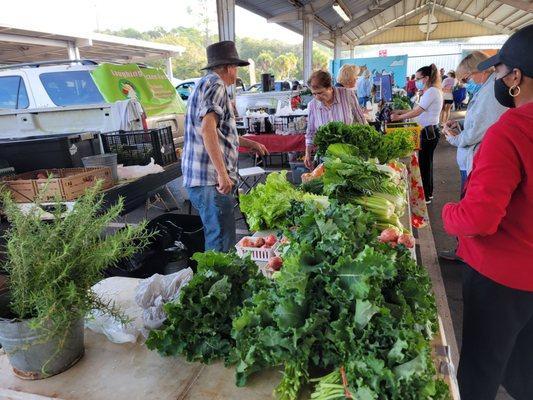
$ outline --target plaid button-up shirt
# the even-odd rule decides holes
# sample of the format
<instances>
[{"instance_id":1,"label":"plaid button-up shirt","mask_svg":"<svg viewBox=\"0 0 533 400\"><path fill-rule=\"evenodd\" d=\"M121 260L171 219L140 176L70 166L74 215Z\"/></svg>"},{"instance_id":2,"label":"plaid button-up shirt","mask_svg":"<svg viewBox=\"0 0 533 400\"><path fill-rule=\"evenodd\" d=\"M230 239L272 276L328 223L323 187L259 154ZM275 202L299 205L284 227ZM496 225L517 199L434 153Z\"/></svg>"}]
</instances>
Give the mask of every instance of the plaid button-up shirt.
<instances>
[{"instance_id":1,"label":"plaid button-up shirt","mask_svg":"<svg viewBox=\"0 0 533 400\"><path fill-rule=\"evenodd\" d=\"M217 114L218 118L217 132L220 146L225 164L230 178L235 182L237 181L239 138L237 132L234 113L225 84L216 73L209 73L200 80L188 100L187 112L185 121L184 144L182 158L183 183L184 187L208 186L217 184L217 173L204 145L201 129L202 118L208 113L213 112Z\"/></svg>"},{"instance_id":2,"label":"plaid button-up shirt","mask_svg":"<svg viewBox=\"0 0 533 400\"><path fill-rule=\"evenodd\" d=\"M333 103L330 107L326 107L323 103L315 99L309 102L308 107L308 121L306 137L306 145L312 145L317 129L321 126L329 122L336 121L340 121L349 124L358 123L363 124L367 124L364 114L356 98L356 92L352 89L348 89L340 87L333 87L334 94Z\"/></svg>"}]
</instances>

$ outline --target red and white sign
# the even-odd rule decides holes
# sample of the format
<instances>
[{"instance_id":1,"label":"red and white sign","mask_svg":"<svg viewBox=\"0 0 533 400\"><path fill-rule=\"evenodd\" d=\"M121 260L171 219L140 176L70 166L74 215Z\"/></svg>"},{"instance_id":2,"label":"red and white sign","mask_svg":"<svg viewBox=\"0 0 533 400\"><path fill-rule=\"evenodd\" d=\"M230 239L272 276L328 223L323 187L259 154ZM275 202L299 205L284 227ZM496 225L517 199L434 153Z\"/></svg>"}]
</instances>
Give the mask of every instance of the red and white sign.
<instances>
[{"instance_id":1,"label":"red and white sign","mask_svg":"<svg viewBox=\"0 0 533 400\"><path fill-rule=\"evenodd\" d=\"M379 50L379 57L386 57L387 55L387 49L383 49L385 50Z\"/></svg>"}]
</instances>

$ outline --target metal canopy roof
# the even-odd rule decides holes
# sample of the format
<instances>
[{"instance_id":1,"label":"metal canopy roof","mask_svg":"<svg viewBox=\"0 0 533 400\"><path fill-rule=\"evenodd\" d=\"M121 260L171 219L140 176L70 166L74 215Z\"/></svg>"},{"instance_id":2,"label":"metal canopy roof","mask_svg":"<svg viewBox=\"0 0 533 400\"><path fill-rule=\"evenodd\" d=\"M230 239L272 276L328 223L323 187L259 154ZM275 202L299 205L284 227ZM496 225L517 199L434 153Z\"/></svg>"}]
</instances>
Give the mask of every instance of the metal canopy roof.
<instances>
[{"instance_id":1,"label":"metal canopy roof","mask_svg":"<svg viewBox=\"0 0 533 400\"><path fill-rule=\"evenodd\" d=\"M96 61L137 62L148 60L167 58L181 53L185 50L180 46L170 45L95 33L89 33L85 35L76 35L64 33L40 31L9 26L0 26L0 64L7 64L49 60L71 58L78 58L91 59ZM74 53L71 57L69 51Z\"/></svg>"},{"instance_id":2,"label":"metal canopy roof","mask_svg":"<svg viewBox=\"0 0 533 400\"><path fill-rule=\"evenodd\" d=\"M303 19L306 14L314 15L314 40L329 47L333 47L335 34L340 38L344 51L360 44L374 44L460 38L500 34L510 34L522 27L533 23L533 0L527 0L359 0L236 0L236 4L300 34L303 32ZM344 22L331 6L335 3L339 3L350 16L350 21ZM428 36L428 15L431 15L429 28Z\"/></svg>"}]
</instances>

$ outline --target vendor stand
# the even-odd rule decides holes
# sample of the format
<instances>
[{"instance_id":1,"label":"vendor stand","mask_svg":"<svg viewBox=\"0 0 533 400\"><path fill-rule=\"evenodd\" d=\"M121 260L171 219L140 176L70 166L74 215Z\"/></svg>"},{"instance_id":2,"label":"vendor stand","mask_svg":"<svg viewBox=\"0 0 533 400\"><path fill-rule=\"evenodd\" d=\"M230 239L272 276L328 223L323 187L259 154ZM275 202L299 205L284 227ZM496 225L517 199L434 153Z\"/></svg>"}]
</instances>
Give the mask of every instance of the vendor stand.
<instances>
[{"instance_id":1,"label":"vendor stand","mask_svg":"<svg viewBox=\"0 0 533 400\"><path fill-rule=\"evenodd\" d=\"M155 352L149 351L142 343L113 344L105 336L85 329L86 354L75 366L59 375L39 381L24 381L14 376L5 354L0 354L0 398L19 400L99 400L104 399L125 400L142 400L146 399L175 400L201 399L210 400L226 399L241 400L249 399L272 400L272 391L279 382L280 374L278 370L267 370L257 374L246 387L239 388L234 385L234 369L225 367L219 362L209 365L187 362L181 357L161 357ZM440 377L446 380L451 389L452 399L458 399L456 384L451 376L457 363L457 346L454 339L451 319L442 279L436 260L434 244L430 230L426 227L418 232L418 242L421 261L427 266L433 285L439 312L439 333L433 342L434 358ZM139 279L114 277L101 281L96 292L116 301L139 326L141 310L134 302L134 291Z\"/></svg>"},{"instance_id":2,"label":"vendor stand","mask_svg":"<svg viewBox=\"0 0 533 400\"><path fill-rule=\"evenodd\" d=\"M145 346L140 344L115 345L110 343L103 336L87 332L87 355L67 372L42 381L22 382L9 373L10 367L5 356L0 354L0 394L14 398L26 399L39 398L34 395L68 399L134 398L189 399L197 398L214 399L226 398L237 399L252 398L256 399L271 398L273 389L279 382L280 376L278 370L266 369L256 374L244 388L234 387L234 370L225 368L219 363L206 366L196 363L186 363L182 357L161 358L155 353L149 353ZM457 392L455 382L452 378L454 369L451 356L457 355L452 333L450 337L446 328L450 326L448 304L440 297L444 290L439 270L433 264L430 274L435 291L438 311L437 333L431 345L426 337L427 352L431 351L438 377L443 378L449 386L452 398L457 399ZM106 293L109 299L123 305L129 315L138 321L140 309L133 304L133 292L138 281L120 278L111 278L98 285L95 291L99 293ZM435 263L434 244L425 242L430 239L419 234L421 258ZM357 209L360 217L374 223L361 209ZM410 212L404 216L404 226L409 226ZM252 272L257 270L253 264L248 267ZM403 260L409 260L409 255L404 253ZM115 388L113 384L119 382L119 388ZM404 179L402 184L406 185L408 181ZM365 232L373 233L373 228ZM352 217L348 221L356 221ZM452 342L448 345L447 338ZM194 285L191 290L194 295Z\"/></svg>"}]
</instances>

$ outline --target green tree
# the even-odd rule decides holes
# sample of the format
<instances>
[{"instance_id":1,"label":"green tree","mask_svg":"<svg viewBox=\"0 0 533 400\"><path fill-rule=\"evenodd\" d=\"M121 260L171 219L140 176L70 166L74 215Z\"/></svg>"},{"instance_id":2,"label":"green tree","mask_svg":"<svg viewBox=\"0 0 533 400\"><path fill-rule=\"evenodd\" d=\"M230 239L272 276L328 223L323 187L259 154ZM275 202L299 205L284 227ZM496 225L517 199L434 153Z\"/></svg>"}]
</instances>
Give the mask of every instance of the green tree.
<instances>
[{"instance_id":1,"label":"green tree","mask_svg":"<svg viewBox=\"0 0 533 400\"><path fill-rule=\"evenodd\" d=\"M328 70L328 65L331 58L323 51L319 49L315 48L313 50L313 58L312 67L313 71L320 70Z\"/></svg>"},{"instance_id":2,"label":"green tree","mask_svg":"<svg viewBox=\"0 0 533 400\"><path fill-rule=\"evenodd\" d=\"M291 78L291 74L296 72L296 68L298 63L298 58L295 54L291 53L287 53L279 56L274 60L273 66L275 74L278 79L284 79Z\"/></svg>"},{"instance_id":3,"label":"green tree","mask_svg":"<svg viewBox=\"0 0 533 400\"><path fill-rule=\"evenodd\" d=\"M257 71L260 73L266 73L271 72L274 59L273 54L267 51L263 51L265 52L261 52L255 60L256 64Z\"/></svg>"},{"instance_id":4,"label":"green tree","mask_svg":"<svg viewBox=\"0 0 533 400\"><path fill-rule=\"evenodd\" d=\"M148 40L181 46L185 48L183 55L173 58L173 70L175 77L183 79L202 76L201 68L205 66L206 60L205 50L206 44L218 41L217 35L210 33L210 15L208 11L208 1L201 0L199 10L191 10L189 14L198 16L200 23L199 28L176 27L168 31L161 27L156 27L143 33L132 28L123 29L118 31L105 31L104 33L125 37ZM277 40L268 40L245 37L243 38L235 38L240 57L244 59L253 59L256 63L256 80L259 80L261 73L274 73L276 79L302 79L303 71L303 57L301 44L287 44ZM315 45L313 52L313 70L322 69L328 69L328 64L332 56L331 50L321 45ZM248 71L240 68L239 75L245 82L249 83ZM159 62L155 61L150 64L159 67L164 67L164 61Z\"/></svg>"}]
</instances>

